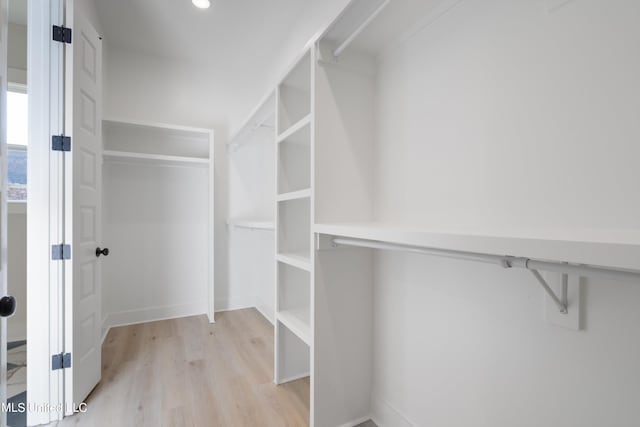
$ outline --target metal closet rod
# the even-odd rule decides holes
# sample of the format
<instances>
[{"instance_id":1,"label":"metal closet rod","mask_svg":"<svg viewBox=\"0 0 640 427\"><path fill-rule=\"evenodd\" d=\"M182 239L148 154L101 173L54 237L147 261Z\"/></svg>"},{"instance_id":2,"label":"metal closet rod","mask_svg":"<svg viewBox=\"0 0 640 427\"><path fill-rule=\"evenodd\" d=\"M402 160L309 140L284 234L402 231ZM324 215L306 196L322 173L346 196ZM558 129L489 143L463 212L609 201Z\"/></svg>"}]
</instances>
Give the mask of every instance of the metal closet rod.
<instances>
[{"instance_id":1,"label":"metal closet rod","mask_svg":"<svg viewBox=\"0 0 640 427\"><path fill-rule=\"evenodd\" d=\"M566 263L536 260L524 257L504 256L462 251L383 242L374 240L339 237L335 237L330 241L335 245L351 246L386 250L401 251L463 260L493 264L506 268L521 268L529 270L540 284L548 295L553 299L561 313L567 314L568 310L566 283L562 285L562 295L558 297L541 275L538 270L583 276L596 277L606 279L628 281L640 281L640 271L632 271L612 269L585 265L574 265Z\"/></svg>"},{"instance_id":2,"label":"metal closet rod","mask_svg":"<svg viewBox=\"0 0 640 427\"><path fill-rule=\"evenodd\" d=\"M374 240L336 237L331 240L338 245L365 247L369 248L410 252L457 259L495 264L508 268L521 268L587 276L626 281L631 280L640 280L640 271L631 271L605 268L586 265L574 265L561 262L557 262L536 260L524 257L505 256L426 247L382 242Z\"/></svg>"}]
</instances>

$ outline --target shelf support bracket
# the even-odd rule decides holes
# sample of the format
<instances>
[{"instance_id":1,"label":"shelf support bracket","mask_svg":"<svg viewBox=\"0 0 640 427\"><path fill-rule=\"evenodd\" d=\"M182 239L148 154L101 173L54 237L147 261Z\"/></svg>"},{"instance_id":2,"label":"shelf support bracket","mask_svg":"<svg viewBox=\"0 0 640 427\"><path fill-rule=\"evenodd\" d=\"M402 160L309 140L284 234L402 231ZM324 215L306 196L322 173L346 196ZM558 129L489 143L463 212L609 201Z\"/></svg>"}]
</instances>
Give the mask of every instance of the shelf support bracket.
<instances>
[{"instance_id":1,"label":"shelf support bracket","mask_svg":"<svg viewBox=\"0 0 640 427\"><path fill-rule=\"evenodd\" d=\"M562 292L559 298L539 272L538 270L533 269L529 269L529 270L537 280L549 296L555 303L559 310L563 314L568 314L567 290L568 286L567 282L566 277L563 277L562 284Z\"/></svg>"},{"instance_id":2,"label":"shelf support bracket","mask_svg":"<svg viewBox=\"0 0 640 427\"><path fill-rule=\"evenodd\" d=\"M505 268L512 268L517 263L532 273L532 274L547 294L555 303L560 313L564 314L568 314L568 278L567 274L563 274L563 277L560 296L558 296L538 270L529 266L529 258L520 259L508 256L503 259L501 264Z\"/></svg>"}]
</instances>

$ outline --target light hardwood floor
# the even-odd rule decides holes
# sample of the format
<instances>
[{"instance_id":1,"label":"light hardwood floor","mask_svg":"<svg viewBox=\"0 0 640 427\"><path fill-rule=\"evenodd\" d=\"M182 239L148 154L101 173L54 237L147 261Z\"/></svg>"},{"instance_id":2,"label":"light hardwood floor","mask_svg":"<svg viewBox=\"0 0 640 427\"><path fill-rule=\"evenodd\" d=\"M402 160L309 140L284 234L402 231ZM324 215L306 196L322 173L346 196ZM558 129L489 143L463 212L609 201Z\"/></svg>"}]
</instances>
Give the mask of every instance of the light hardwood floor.
<instances>
[{"instance_id":1,"label":"light hardwood floor","mask_svg":"<svg viewBox=\"0 0 640 427\"><path fill-rule=\"evenodd\" d=\"M88 412L64 419L58 426L98 426L242 427L262 427L307 426L309 414L309 380L305 379L279 386L273 385L273 326L254 309L217 313L215 324L209 324L205 315L115 328L111 329L103 345L102 381L87 399Z\"/></svg>"}]
</instances>

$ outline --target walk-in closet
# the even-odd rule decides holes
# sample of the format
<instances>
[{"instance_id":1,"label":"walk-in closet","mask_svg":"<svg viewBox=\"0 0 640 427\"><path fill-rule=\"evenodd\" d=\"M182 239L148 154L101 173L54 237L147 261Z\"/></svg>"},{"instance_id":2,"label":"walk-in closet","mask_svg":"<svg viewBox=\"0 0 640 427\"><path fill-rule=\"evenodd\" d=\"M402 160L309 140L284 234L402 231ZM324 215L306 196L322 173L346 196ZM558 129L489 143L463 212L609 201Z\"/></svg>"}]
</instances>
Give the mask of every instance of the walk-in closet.
<instances>
[{"instance_id":1,"label":"walk-in closet","mask_svg":"<svg viewBox=\"0 0 640 427\"><path fill-rule=\"evenodd\" d=\"M29 190L27 201L9 203L8 278L24 285L30 304L18 292L15 319L26 324L26 341L11 328L0 327L10 353L0 352L9 373L24 372L10 349L26 356L30 374L15 376L7 402L50 403L57 409L7 417L9 425L351 427L640 427L640 332L640 196L639 191L640 3L626 0L177 0L49 0L48 4L31 1L22 15L24 29L12 21L8 36L28 36L29 74L10 60L10 90L28 95L29 145L9 146L10 158L28 155L27 179L9 183L9 193ZM6 382L0 369L0 397ZM6 240L0 223L0 245Z\"/></svg>"}]
</instances>

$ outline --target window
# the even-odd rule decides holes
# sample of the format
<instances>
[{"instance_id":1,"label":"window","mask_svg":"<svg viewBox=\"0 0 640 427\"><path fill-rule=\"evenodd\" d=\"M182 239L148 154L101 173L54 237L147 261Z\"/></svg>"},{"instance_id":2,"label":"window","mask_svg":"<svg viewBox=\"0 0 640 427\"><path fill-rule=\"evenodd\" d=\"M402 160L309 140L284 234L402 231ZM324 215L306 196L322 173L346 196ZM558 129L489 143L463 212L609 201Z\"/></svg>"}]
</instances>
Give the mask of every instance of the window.
<instances>
[{"instance_id":1,"label":"window","mask_svg":"<svg viewBox=\"0 0 640 427\"><path fill-rule=\"evenodd\" d=\"M7 139L9 147L8 152L8 191L7 195L9 201L26 201L27 197L27 153L28 129L27 125L28 113L27 94L23 92L9 91L7 94Z\"/></svg>"}]
</instances>

